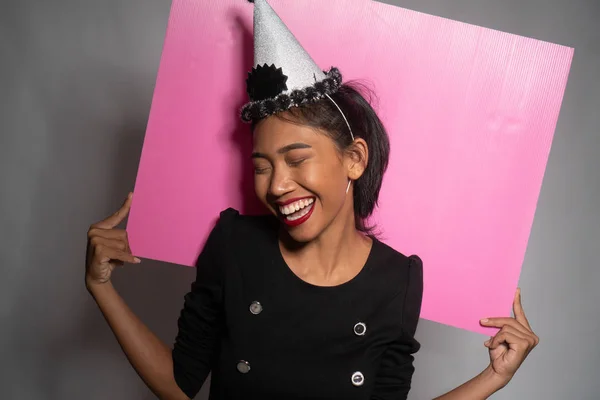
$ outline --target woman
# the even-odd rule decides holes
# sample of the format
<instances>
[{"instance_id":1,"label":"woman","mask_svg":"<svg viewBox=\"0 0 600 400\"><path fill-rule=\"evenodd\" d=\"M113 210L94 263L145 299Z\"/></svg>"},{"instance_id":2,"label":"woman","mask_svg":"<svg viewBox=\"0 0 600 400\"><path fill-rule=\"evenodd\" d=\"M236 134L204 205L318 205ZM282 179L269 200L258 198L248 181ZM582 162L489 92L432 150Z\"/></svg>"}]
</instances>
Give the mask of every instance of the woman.
<instances>
[{"instance_id":1,"label":"woman","mask_svg":"<svg viewBox=\"0 0 600 400\"><path fill-rule=\"evenodd\" d=\"M109 281L116 264L141 262L130 252L126 232L115 228L127 215L132 199L131 194L117 213L90 227L85 282L135 370L158 397L165 399L187 399L195 396L211 371L211 399L407 399L414 369L413 356L420 346L414 338L421 306L422 290L422 263L418 256L408 257L380 242L365 221L374 211L389 155L389 141L382 123L364 96L351 84L342 85L340 72L333 67L329 72L321 72L264 0L255 0L255 39L269 38L255 47L255 65L246 82L251 101L242 110L242 119L252 123L255 192L271 215L256 217L243 216L231 208L222 212L198 259L196 279L185 300L173 349L158 339L128 308ZM486 342L491 362L478 376L437 399L484 399L507 384L538 340L526 320L517 294L514 304L515 318L491 318L481 324L501 328L497 335Z\"/></svg>"}]
</instances>

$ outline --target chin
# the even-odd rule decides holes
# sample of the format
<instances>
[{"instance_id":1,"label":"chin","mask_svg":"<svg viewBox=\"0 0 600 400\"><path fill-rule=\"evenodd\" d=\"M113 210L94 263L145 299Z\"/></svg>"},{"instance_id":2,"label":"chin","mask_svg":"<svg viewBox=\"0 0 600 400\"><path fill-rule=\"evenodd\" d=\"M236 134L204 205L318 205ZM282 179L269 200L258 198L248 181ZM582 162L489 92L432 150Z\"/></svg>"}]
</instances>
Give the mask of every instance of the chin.
<instances>
[{"instance_id":1,"label":"chin","mask_svg":"<svg viewBox=\"0 0 600 400\"><path fill-rule=\"evenodd\" d=\"M319 217L321 216L321 209L315 205L311 207L307 207L308 212L303 213L301 212L297 215L295 219L291 220L282 214L275 211L275 213L284 228L293 240L299 243L306 243L316 239L322 231L322 222Z\"/></svg>"},{"instance_id":2,"label":"chin","mask_svg":"<svg viewBox=\"0 0 600 400\"><path fill-rule=\"evenodd\" d=\"M318 232L313 229L307 227L302 227L290 228L286 226L285 228L289 235L291 239L298 243L308 243L314 240L318 236Z\"/></svg>"}]
</instances>

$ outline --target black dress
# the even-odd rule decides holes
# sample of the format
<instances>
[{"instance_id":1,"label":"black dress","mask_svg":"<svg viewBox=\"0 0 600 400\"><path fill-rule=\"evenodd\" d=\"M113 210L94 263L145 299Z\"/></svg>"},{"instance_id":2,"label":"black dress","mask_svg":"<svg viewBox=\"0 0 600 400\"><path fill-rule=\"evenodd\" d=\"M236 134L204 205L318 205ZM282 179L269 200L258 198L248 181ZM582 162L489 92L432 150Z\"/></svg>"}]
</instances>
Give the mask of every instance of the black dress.
<instances>
[{"instance_id":1,"label":"black dress","mask_svg":"<svg viewBox=\"0 0 600 400\"><path fill-rule=\"evenodd\" d=\"M417 256L406 257L376 239L361 273L347 283L332 287L314 286L297 277L287 266L280 252L277 235L278 221L273 217L242 216L235 210L229 209L221 213L219 221L211 233L198 260L196 280L187 296L178 323L179 330L173 350L174 373L177 384L191 399L197 394L208 375L212 370L210 400L251 399L275 399L282 400L305 399L391 399L398 400L407 398L414 369L412 356L421 347L414 337L420 311L422 295L422 262Z\"/></svg>"}]
</instances>

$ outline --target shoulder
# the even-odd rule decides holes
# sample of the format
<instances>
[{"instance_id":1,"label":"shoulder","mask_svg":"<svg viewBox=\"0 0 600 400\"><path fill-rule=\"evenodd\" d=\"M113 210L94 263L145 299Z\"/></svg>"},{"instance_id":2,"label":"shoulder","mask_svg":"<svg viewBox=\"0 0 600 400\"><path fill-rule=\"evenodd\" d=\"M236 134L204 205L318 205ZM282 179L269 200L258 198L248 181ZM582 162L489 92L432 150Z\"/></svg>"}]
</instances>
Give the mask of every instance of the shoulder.
<instances>
[{"instance_id":1,"label":"shoulder","mask_svg":"<svg viewBox=\"0 0 600 400\"><path fill-rule=\"evenodd\" d=\"M402 323L405 329L409 332L414 332L421 308L423 292L423 263L421 258L415 254L408 256L394 249L388 245L376 239L374 245L378 254L376 255L377 263L376 267L379 271L378 275L381 282L381 287L387 287L393 290L393 296L390 305L390 309L397 315L402 315Z\"/></svg>"},{"instance_id":2,"label":"shoulder","mask_svg":"<svg viewBox=\"0 0 600 400\"><path fill-rule=\"evenodd\" d=\"M258 216L251 216L243 215L237 210L233 208L227 208L219 213L215 223L210 231L201 251L201 252L211 256L213 260L218 260L221 265L227 265L236 260L239 255L249 256L265 249L276 234L277 225L277 221L274 217L266 215ZM198 259L197 264L201 262L202 253Z\"/></svg>"},{"instance_id":3,"label":"shoulder","mask_svg":"<svg viewBox=\"0 0 600 400\"><path fill-rule=\"evenodd\" d=\"M383 242L377 239L373 239L374 252L376 252L375 257L379 264L385 265L389 269L397 274L422 275L423 265L423 261L419 256L415 254L408 256L395 249Z\"/></svg>"},{"instance_id":4,"label":"shoulder","mask_svg":"<svg viewBox=\"0 0 600 400\"><path fill-rule=\"evenodd\" d=\"M230 207L220 212L218 220L215 229L219 231L222 235L232 239L243 239L249 241L257 239L265 238L273 234L277 229L277 222L272 215L243 215L236 209Z\"/></svg>"}]
</instances>

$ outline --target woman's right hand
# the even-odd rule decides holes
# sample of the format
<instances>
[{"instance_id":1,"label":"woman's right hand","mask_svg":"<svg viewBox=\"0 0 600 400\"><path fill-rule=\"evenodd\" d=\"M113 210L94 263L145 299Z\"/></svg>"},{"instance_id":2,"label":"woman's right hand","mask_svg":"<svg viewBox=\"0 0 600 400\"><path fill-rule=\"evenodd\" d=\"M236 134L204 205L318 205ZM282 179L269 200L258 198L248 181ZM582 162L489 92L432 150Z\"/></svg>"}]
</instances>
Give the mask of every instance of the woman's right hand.
<instances>
[{"instance_id":1,"label":"woman's right hand","mask_svg":"<svg viewBox=\"0 0 600 400\"><path fill-rule=\"evenodd\" d=\"M127 233L124 229L115 229L125 218L129 212L132 200L132 193L129 194L121 208L115 213L105 219L90 226L88 233L88 237L86 257L86 270L85 277L86 287L89 289L97 285L101 285L110 281L112 272L116 266L126 263L140 263L140 259L132 255L128 240Z\"/></svg>"}]
</instances>

